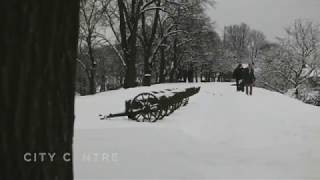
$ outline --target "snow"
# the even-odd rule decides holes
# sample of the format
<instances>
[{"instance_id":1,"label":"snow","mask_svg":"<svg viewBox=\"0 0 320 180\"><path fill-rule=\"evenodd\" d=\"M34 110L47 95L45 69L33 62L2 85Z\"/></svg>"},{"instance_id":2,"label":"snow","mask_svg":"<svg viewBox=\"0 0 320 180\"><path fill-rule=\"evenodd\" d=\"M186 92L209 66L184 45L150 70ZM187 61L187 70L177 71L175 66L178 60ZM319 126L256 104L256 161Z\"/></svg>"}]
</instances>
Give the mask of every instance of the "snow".
<instances>
[{"instance_id":1,"label":"snow","mask_svg":"<svg viewBox=\"0 0 320 180\"><path fill-rule=\"evenodd\" d=\"M306 104L292 98L260 88L254 88L253 96L247 96L243 93L235 92L235 87L228 83L210 83L188 84L181 83L177 84L164 84L147 87L117 90L90 96L76 97L76 112L74 145L75 179L82 179L178 179L184 178L195 179L210 179L214 178L225 179L233 178L238 179L267 179L271 178L282 179L297 179L320 178L320 108ZM172 88L182 88L192 86L201 86L201 92L191 97L188 105L179 109L169 116L155 123L140 123L121 117L103 121L99 120L98 114L106 114L124 111L124 101L133 97L141 92L157 91ZM83 157L95 154L96 159L87 160Z\"/></svg>"},{"instance_id":2,"label":"snow","mask_svg":"<svg viewBox=\"0 0 320 180\"><path fill-rule=\"evenodd\" d=\"M314 70L310 73L309 77L320 77L320 68Z\"/></svg>"}]
</instances>

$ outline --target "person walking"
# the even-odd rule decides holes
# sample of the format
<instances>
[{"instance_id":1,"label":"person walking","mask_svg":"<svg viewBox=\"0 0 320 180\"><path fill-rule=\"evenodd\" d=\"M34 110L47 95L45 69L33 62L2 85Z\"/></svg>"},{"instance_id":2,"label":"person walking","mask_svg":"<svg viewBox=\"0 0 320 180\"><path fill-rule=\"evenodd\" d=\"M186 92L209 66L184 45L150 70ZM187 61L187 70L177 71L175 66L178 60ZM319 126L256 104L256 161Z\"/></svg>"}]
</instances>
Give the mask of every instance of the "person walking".
<instances>
[{"instance_id":1,"label":"person walking","mask_svg":"<svg viewBox=\"0 0 320 180\"><path fill-rule=\"evenodd\" d=\"M237 91L241 91L243 88L241 86L241 82L243 70L242 64L240 64L234 69L233 73L233 77L236 81L236 89Z\"/></svg>"},{"instance_id":2,"label":"person walking","mask_svg":"<svg viewBox=\"0 0 320 180\"><path fill-rule=\"evenodd\" d=\"M243 72L244 77L243 77L244 79L245 91L247 95L252 95L253 88L255 81L255 77L254 73L253 64L251 63L249 63L247 68L244 69L244 74Z\"/></svg>"}]
</instances>

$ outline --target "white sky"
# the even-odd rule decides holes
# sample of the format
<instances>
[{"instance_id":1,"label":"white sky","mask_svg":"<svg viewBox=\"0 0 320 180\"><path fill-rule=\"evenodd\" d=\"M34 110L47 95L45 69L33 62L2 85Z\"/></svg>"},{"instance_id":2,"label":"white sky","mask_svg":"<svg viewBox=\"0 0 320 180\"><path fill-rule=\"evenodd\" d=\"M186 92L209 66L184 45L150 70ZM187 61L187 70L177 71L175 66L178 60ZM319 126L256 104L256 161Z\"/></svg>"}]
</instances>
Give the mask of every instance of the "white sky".
<instances>
[{"instance_id":1,"label":"white sky","mask_svg":"<svg viewBox=\"0 0 320 180\"><path fill-rule=\"evenodd\" d=\"M225 25L235 24L239 24L243 22L247 23L250 27L264 32L268 39L272 41L278 36L282 36L284 33L283 29L293 23L296 18L309 19L315 21L316 23L320 23L320 0L216 0L215 8L208 9L208 14L212 20L216 22L216 27L218 32L221 33Z\"/></svg>"}]
</instances>

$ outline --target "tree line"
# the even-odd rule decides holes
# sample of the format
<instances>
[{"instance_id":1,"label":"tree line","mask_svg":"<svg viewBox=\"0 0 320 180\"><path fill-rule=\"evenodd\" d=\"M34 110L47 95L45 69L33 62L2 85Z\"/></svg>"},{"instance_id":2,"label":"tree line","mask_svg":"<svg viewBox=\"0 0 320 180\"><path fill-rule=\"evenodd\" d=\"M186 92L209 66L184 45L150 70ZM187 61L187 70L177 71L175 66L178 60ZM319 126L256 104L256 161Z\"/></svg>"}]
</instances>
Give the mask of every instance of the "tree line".
<instances>
[{"instance_id":1,"label":"tree line","mask_svg":"<svg viewBox=\"0 0 320 180\"><path fill-rule=\"evenodd\" d=\"M121 87L128 88L143 85L147 86L153 83L173 82L177 81L180 70L187 67L199 58L199 52L208 52L210 48L215 49L215 43L220 40L216 32L214 31L213 24L206 15L204 6L209 4L213 5L214 1L210 0L203 1L171 0L134 0L130 1L118 0L90 0L81 2L80 11L80 26L78 58L78 73L77 78L78 92L81 94L91 94L108 89ZM202 43L207 40L208 44Z\"/></svg>"},{"instance_id":2,"label":"tree line","mask_svg":"<svg viewBox=\"0 0 320 180\"><path fill-rule=\"evenodd\" d=\"M121 0L88 0L80 2L80 27L77 64L76 89L81 95L92 94L122 87L128 88L140 85L148 86L155 83L175 82L184 81L197 81L203 77L208 81L218 74L223 74L226 80L230 80L233 69L237 63L254 63L259 77L256 85L278 92L285 93L294 88L295 97L301 98L306 86L306 82L316 85L317 79L311 80L319 66L319 27L313 22L306 20L297 20L289 27L285 29L285 36L271 42L267 39L263 32L255 29L244 23L226 26L220 34L216 31L214 22L206 15L206 5L214 6L214 0L201 1L197 0L135 0L127 1Z\"/></svg>"},{"instance_id":3,"label":"tree line","mask_svg":"<svg viewBox=\"0 0 320 180\"><path fill-rule=\"evenodd\" d=\"M81 7L78 0L33 1L12 0L3 2L1 7L2 29L0 36L3 55L0 66L0 100L1 114L0 128L1 160L2 164L0 179L24 179L59 180L73 179L73 168L72 161L64 161L61 157L53 162L48 161L37 163L24 161L23 157L25 153L55 152L60 156L66 152L72 155L75 85L86 78L91 93L96 93L95 89L99 83L102 90L104 81L109 81L111 77L128 87L137 85L133 79L144 78L147 85L151 76L146 76L150 71L144 71L145 60L149 58L147 65L152 71L150 75L160 83L177 79L178 69L189 62L213 63L215 68L226 71L232 69L232 64L253 61L256 65L260 86L284 93L291 89L296 97L303 98L304 89L319 86L319 25L307 20L298 20L285 30L286 35L275 42L267 42L263 34L244 24L227 26L221 39L213 29L207 18L199 1L193 1L197 6L191 6L185 1L159 1L144 1L81 1ZM108 30L117 34L115 43L105 33L103 26L109 26ZM152 35L152 26L158 26L156 35ZM119 31L120 21L126 30ZM75 75L76 70L83 72ZM127 74L134 73L133 78ZM158 23L154 23L154 19L158 19ZM79 27L79 11L80 15L80 30ZM150 45L144 48L142 44Z\"/></svg>"},{"instance_id":4,"label":"tree line","mask_svg":"<svg viewBox=\"0 0 320 180\"><path fill-rule=\"evenodd\" d=\"M259 74L259 85L268 89L282 93L286 93L296 98L311 104L320 105L320 37L320 26L309 20L297 19L289 27L285 28L285 37L277 37L277 42L264 45L263 50L259 58L258 65L260 71Z\"/></svg>"},{"instance_id":5,"label":"tree line","mask_svg":"<svg viewBox=\"0 0 320 180\"><path fill-rule=\"evenodd\" d=\"M283 37L278 37L272 42L267 40L263 32L253 29L244 23L237 25L232 25L224 27L223 42L224 56L222 64L228 68L233 68L236 63L246 63L250 62L255 64L255 68L257 77L256 85L270 90L289 95L308 103L320 105L320 28L319 24L307 19L296 19L292 24L285 28ZM234 57L233 61L230 57Z\"/></svg>"}]
</instances>

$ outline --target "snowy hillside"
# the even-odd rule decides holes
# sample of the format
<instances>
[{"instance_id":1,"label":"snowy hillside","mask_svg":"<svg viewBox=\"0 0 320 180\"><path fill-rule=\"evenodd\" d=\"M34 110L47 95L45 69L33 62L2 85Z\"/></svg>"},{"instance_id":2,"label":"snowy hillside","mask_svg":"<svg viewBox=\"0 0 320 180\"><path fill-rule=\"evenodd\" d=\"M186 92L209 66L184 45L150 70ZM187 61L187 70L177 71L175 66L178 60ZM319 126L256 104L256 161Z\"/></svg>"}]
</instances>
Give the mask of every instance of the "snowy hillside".
<instances>
[{"instance_id":1,"label":"snowy hillside","mask_svg":"<svg viewBox=\"0 0 320 180\"><path fill-rule=\"evenodd\" d=\"M191 98L188 105L179 109L169 116L155 123L139 123L129 120L125 117L115 118L110 120L100 121L98 115L124 111L124 101L135 96L139 93L156 89L164 89L170 87L180 87L189 86L193 84L169 84L147 87L112 91L92 96L76 97L76 111L74 149L75 175L76 179L123 178L128 179L155 178L159 179L170 178L190 178L194 179L209 178L260 178L275 178L280 179L295 178L302 179L313 178L320 179L320 108L305 104L299 101L280 94L261 89L255 88L252 97L236 92L234 87L229 83L207 83L197 85L201 86L200 92Z\"/></svg>"}]
</instances>

